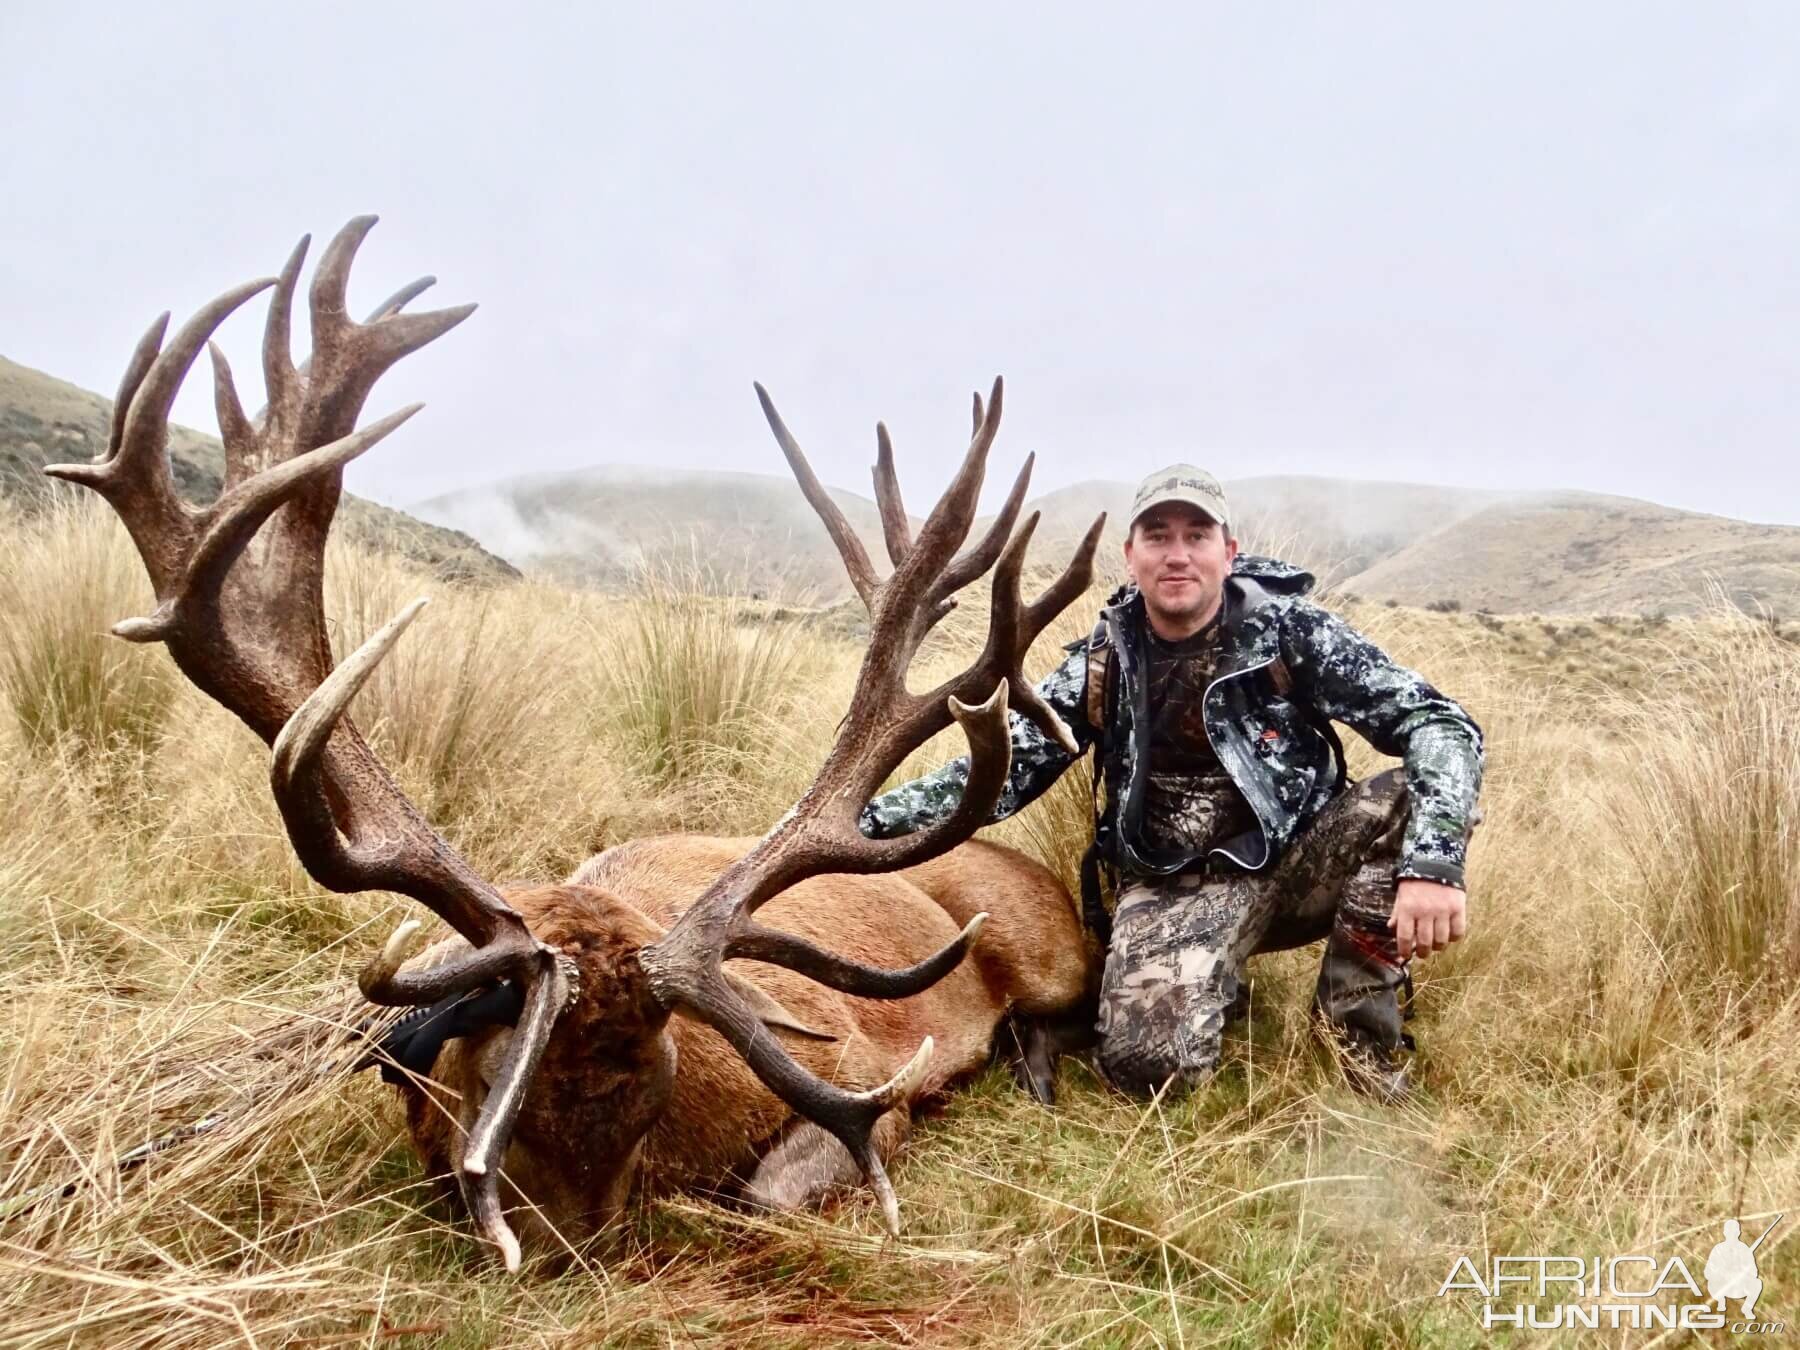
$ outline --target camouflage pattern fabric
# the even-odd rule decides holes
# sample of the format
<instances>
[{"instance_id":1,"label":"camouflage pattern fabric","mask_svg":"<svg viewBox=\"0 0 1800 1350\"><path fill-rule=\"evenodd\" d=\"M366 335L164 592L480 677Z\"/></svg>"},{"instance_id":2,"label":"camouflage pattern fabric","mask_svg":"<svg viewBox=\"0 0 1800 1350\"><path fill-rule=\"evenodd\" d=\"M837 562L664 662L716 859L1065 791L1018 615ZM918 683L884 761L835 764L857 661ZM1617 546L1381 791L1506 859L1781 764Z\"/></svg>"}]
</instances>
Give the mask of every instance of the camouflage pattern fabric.
<instances>
[{"instance_id":1,"label":"camouflage pattern fabric","mask_svg":"<svg viewBox=\"0 0 1800 1350\"><path fill-rule=\"evenodd\" d=\"M1398 664L1341 618L1304 597L1314 582L1309 573L1277 560L1241 554L1226 585L1226 614L1217 671L1203 699L1204 727L1223 768L1248 804L1256 826L1242 842L1221 850L1204 846L1170 858L1140 837L1148 764L1135 719L1144 677L1145 621L1141 596L1125 587L1104 607L1094 640L1109 648L1119 673L1100 767L1108 801L1108 859L1129 877L1187 872L1213 854L1259 873L1277 862L1339 791L1333 753L1319 726L1325 719L1344 723L1386 754L1403 758L1410 811L1399 849L1399 874L1463 886L1466 840L1481 783L1483 746L1480 729L1464 710L1417 673ZM862 833L878 839L906 834L946 818L959 802L969 769L965 757L876 798L860 815ZM1075 758L1015 713L1012 717L1014 761L992 820L1005 819L1045 792ZM1068 725L1082 751L1100 737L1086 710L1090 639L1070 645L1068 657L1037 688Z\"/></svg>"},{"instance_id":2,"label":"camouflage pattern fabric","mask_svg":"<svg viewBox=\"0 0 1800 1350\"><path fill-rule=\"evenodd\" d=\"M1273 869L1265 873L1187 874L1131 881L1120 892L1100 996L1098 1066L1122 1090L1148 1095L1165 1085L1177 1093L1202 1083L1217 1068L1223 1027L1244 1005L1245 962L1254 953L1291 948L1327 939L1314 1004L1327 1020L1392 1050L1402 1040L1398 992L1406 973L1387 925L1395 899L1397 862L1408 812L1407 781L1400 770L1391 770L1353 786L1334 800Z\"/></svg>"},{"instance_id":3,"label":"camouflage pattern fabric","mask_svg":"<svg viewBox=\"0 0 1800 1350\"><path fill-rule=\"evenodd\" d=\"M911 833L947 818L959 803L970 771L967 756L953 759L938 769L880 795L865 807L858 822L861 832L869 838L889 838ZM1043 794L1076 759L1031 722L1013 710L1009 715L1013 751L1008 780L990 820L997 822L1010 816ZM1070 655L1036 687L1038 693L1069 727L1079 747L1085 752L1097 737L1083 710L1087 660L1084 641L1080 650Z\"/></svg>"},{"instance_id":4,"label":"camouflage pattern fabric","mask_svg":"<svg viewBox=\"0 0 1800 1350\"><path fill-rule=\"evenodd\" d=\"M1254 824L1240 794L1224 774L1208 775L1159 774L1152 772L1148 776L1142 835L1146 842L1162 850L1174 850L1190 842L1210 843L1239 835Z\"/></svg>"},{"instance_id":5,"label":"camouflage pattern fabric","mask_svg":"<svg viewBox=\"0 0 1800 1350\"><path fill-rule=\"evenodd\" d=\"M1162 852L1190 852L1195 848L1207 848L1253 832L1257 827L1250 810L1213 749L1204 725L1204 696L1218 669L1222 625L1217 617L1204 631L1174 643L1149 634L1145 700L1146 776L1140 832L1145 843Z\"/></svg>"}]
</instances>

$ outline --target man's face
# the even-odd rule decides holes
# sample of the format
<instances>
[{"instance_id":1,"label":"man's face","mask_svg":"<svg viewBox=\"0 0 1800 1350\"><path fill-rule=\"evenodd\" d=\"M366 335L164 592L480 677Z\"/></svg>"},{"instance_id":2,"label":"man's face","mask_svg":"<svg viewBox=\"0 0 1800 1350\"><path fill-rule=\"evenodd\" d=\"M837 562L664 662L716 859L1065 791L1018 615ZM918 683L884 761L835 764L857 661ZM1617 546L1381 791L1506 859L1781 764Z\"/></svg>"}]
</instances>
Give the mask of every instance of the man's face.
<instances>
[{"instance_id":1,"label":"man's face","mask_svg":"<svg viewBox=\"0 0 1800 1350\"><path fill-rule=\"evenodd\" d=\"M1239 548L1236 540L1227 536L1224 527L1196 508L1182 503L1170 503L1149 510L1136 520L1125 543L1125 557L1130 574L1144 598L1150 616L1159 628L1187 629L1210 620Z\"/></svg>"}]
</instances>

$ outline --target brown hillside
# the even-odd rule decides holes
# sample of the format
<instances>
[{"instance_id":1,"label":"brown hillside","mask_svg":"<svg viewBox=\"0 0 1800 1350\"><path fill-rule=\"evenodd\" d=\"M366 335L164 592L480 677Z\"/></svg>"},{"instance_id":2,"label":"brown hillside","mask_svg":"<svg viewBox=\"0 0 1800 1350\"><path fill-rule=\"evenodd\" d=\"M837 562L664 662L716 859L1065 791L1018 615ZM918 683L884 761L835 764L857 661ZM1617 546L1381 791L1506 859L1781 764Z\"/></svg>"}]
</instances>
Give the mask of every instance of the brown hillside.
<instances>
[{"instance_id":1,"label":"brown hillside","mask_svg":"<svg viewBox=\"0 0 1800 1350\"><path fill-rule=\"evenodd\" d=\"M55 485L41 473L44 464L91 459L105 448L113 401L28 367L0 358L0 498L29 507L46 498ZM339 511L344 537L372 548L401 555L447 578L495 581L517 577L517 568L483 548L475 539L346 493ZM223 449L216 438L171 424L169 443L170 460L178 490L192 502L209 502L222 487Z\"/></svg>"},{"instance_id":2,"label":"brown hillside","mask_svg":"<svg viewBox=\"0 0 1800 1350\"><path fill-rule=\"evenodd\" d=\"M1800 528L1756 524L1669 508L1629 498L1580 493L1562 493L1498 504L1436 531L1345 581L1344 590L1416 606L1454 600L1464 608L1514 613L1694 613L1703 607L1714 585L1741 607L1791 614L1800 608Z\"/></svg>"},{"instance_id":3,"label":"brown hillside","mask_svg":"<svg viewBox=\"0 0 1800 1350\"><path fill-rule=\"evenodd\" d=\"M1235 513L1234 529L1247 551L1275 554L1310 567L1327 583L1344 580L1433 532L1448 522L1464 519L1507 497L1501 493L1418 484L1351 480L1306 476L1260 476L1225 480L1226 493ZM1037 539L1060 545L1084 532L1098 510L1109 513L1102 551L1110 558L1120 554L1135 483L1094 480L1051 491L1029 503L1042 516Z\"/></svg>"},{"instance_id":4,"label":"brown hillside","mask_svg":"<svg viewBox=\"0 0 1800 1350\"><path fill-rule=\"evenodd\" d=\"M1278 555L1311 568L1329 589L1418 607L1453 600L1463 608L1508 613L1692 613L1700 608L1714 580L1739 604L1791 613L1800 607L1800 528L1757 525L1618 497L1579 492L1516 494L1429 485L1269 475L1226 482L1245 549ZM720 586L772 596L808 594L829 602L848 596L836 552L792 480L779 475L604 466L576 472L521 477L434 498L412 508L423 518L466 532L520 565L567 579L617 589L641 565L706 561ZM1062 556L1100 510L1110 517L1100 556L1105 572L1117 571L1133 483L1095 479L1045 493L1028 504L1042 515L1032 552L1040 560ZM835 489L833 495L877 559L882 556L878 515L869 498Z\"/></svg>"}]
</instances>

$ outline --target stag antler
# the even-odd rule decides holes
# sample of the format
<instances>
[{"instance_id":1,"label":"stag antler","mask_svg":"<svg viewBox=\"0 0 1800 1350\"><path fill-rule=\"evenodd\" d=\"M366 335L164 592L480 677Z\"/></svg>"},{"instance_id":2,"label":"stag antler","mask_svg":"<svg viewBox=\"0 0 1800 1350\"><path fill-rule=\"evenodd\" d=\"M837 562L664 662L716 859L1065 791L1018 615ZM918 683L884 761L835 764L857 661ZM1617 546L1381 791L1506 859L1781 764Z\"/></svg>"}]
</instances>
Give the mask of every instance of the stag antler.
<instances>
[{"instance_id":1,"label":"stag antler","mask_svg":"<svg viewBox=\"0 0 1800 1350\"><path fill-rule=\"evenodd\" d=\"M342 468L418 411L415 404L357 431L354 425L375 382L395 362L462 322L474 304L412 315L401 310L436 279L424 277L383 302L364 324L349 319L345 296L351 263L375 216L351 220L326 247L310 289L313 356L297 370L288 341L294 294L310 239L303 237L278 276L241 285L203 308L163 347L168 315L159 318L138 345L118 393L106 452L93 463L49 466L46 473L95 489L115 508L138 547L159 602L151 616L122 620L113 632L131 641L163 641L183 673L273 747L271 785L293 846L312 877L333 891L389 890L413 897L450 923L476 950L422 974L398 972L416 922L405 924L360 980L369 1000L391 1006L424 1003L504 977L519 981L527 1000L508 1057L472 1128L463 1163L463 1191L482 1229L516 1270L520 1250L500 1211L496 1176L522 1096L556 1017L574 996L574 968L532 937L520 916L427 823L344 714L347 704L425 602L413 603L333 671L322 600L325 543L341 491ZM224 490L210 507L192 508L176 494L165 449L172 400L203 345L210 346L225 459ZM244 414L227 362L209 337L245 300L272 287L262 353L269 404L253 422Z\"/></svg>"},{"instance_id":2,"label":"stag antler","mask_svg":"<svg viewBox=\"0 0 1800 1350\"><path fill-rule=\"evenodd\" d=\"M952 944L910 969L884 972L754 922L755 910L791 885L815 874L891 871L933 858L967 839L987 820L1004 788L1010 765L1009 704L1074 754L1078 750L1066 724L1023 678L1020 663L1041 630L1087 588L1104 515L1095 521L1065 571L1029 606L1020 600L1019 582L1036 512L1013 534L1034 461L1028 457L995 521L974 548L955 556L972 527L986 461L1002 412L1003 386L997 378L986 407L975 397L973 438L957 475L913 541L899 490L888 432L879 425L875 488L892 575L880 582L860 540L817 479L765 390L757 386L764 413L807 499L822 519L871 618L870 644L836 743L803 798L750 853L726 870L660 940L639 953L654 992L666 1006L683 1006L717 1029L786 1104L834 1134L850 1151L879 1197L890 1229L898 1228L897 1200L870 1137L878 1118L910 1098L923 1078L933 1049L930 1037L891 1081L871 1090L853 1093L811 1074L787 1053L722 972L725 959L744 958L784 965L832 988L864 997L898 998L921 992L956 968L987 916L978 914ZM863 806L909 752L955 719L972 750L962 798L948 819L908 837L878 841L862 837L856 821ZM924 695L906 689L906 672L924 636L955 605L955 593L994 567L989 630L983 651L971 666Z\"/></svg>"}]
</instances>

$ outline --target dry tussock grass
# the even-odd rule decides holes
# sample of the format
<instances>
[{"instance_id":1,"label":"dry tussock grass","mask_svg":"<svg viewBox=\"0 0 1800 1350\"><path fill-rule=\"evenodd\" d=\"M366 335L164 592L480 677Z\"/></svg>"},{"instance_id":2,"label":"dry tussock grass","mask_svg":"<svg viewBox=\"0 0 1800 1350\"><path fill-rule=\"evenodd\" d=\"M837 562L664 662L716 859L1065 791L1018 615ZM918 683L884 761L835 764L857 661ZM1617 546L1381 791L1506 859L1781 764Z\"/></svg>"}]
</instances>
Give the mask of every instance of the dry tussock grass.
<instances>
[{"instance_id":1,"label":"dry tussock grass","mask_svg":"<svg viewBox=\"0 0 1800 1350\"><path fill-rule=\"evenodd\" d=\"M350 976L402 912L391 896L326 896L293 863L267 795L265 752L233 721L167 675L164 653L87 639L146 600L111 522L80 513L7 528L0 600L0 977L0 1342L9 1345L424 1344L1472 1344L1482 1339L1465 1306L1433 1295L1458 1254L1660 1249L1702 1259L1722 1216L1799 1208L1800 1033L1800 650L1769 625L1720 617L1633 636L1643 678L1630 690L1608 683L1604 645L1578 676L1474 618L1354 605L1355 620L1466 701L1489 733L1490 771L1472 869L1473 936L1419 972L1423 1091L1403 1110L1376 1109L1347 1093L1305 1029L1311 952L1258 960L1251 1018L1212 1088L1180 1103L1128 1103L1071 1063L1057 1112L1034 1109L994 1070L943 1105L896 1169L907 1232L888 1241L860 1197L823 1216L772 1219L683 1196L643 1206L607 1240L504 1278L420 1177L381 1086L347 1073L339 1035L357 1015ZM436 601L355 711L407 785L479 867L495 878L558 876L591 850L656 829L760 830L793 799L828 744L860 653L826 624L676 588L620 601L528 583L486 592L433 586L395 563L338 551L331 558L331 607L346 645L423 589ZM1043 803L998 831L1072 877L1089 801L1074 774ZM1794 1321L1800 1264L1781 1229L1761 1254L1769 1312ZM921 687L975 640L986 601L971 597L913 681ZM142 1141L219 1112L229 1123L121 1173L113 1160ZM1039 671L1089 622L1076 611L1033 654ZM950 752L948 739L913 758L919 768Z\"/></svg>"}]
</instances>

